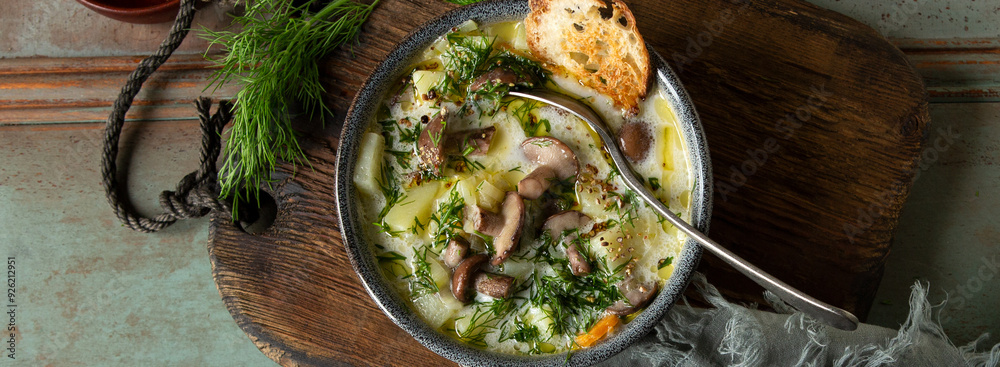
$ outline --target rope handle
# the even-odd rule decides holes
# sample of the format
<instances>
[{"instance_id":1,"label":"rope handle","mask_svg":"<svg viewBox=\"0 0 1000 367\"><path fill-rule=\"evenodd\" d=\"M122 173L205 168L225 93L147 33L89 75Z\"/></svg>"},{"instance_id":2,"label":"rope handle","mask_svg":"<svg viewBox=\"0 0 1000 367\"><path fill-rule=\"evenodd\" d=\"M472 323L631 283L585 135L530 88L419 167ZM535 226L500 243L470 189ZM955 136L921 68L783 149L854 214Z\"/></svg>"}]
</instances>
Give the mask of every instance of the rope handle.
<instances>
[{"instance_id":1,"label":"rope handle","mask_svg":"<svg viewBox=\"0 0 1000 367\"><path fill-rule=\"evenodd\" d=\"M203 136L199 169L182 178L174 191L162 191L159 200L164 213L148 218L141 215L127 202L127 193L120 184L117 175L117 160L120 138L126 114L143 84L176 50L188 33L195 14L195 0L182 0L178 14L168 36L154 54L144 59L130 75L114 104L106 123L102 162L102 181L108 201L117 216L126 227L146 233L158 231L181 219L201 217L213 210L226 214L230 213L231 206L219 198L216 161L221 151L221 134L224 127L232 118L233 103L221 100L215 114L211 114L212 100L203 96L195 101Z\"/></svg>"}]
</instances>

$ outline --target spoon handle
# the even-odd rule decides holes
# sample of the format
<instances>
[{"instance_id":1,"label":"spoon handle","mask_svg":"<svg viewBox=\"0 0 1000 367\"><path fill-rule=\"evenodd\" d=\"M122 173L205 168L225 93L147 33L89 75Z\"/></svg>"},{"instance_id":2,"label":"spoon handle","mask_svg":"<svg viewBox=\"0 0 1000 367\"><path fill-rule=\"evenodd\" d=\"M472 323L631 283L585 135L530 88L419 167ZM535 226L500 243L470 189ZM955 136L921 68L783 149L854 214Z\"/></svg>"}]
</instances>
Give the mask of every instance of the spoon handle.
<instances>
[{"instance_id":1,"label":"spoon handle","mask_svg":"<svg viewBox=\"0 0 1000 367\"><path fill-rule=\"evenodd\" d=\"M678 217L653 195L634 174L628 162L617 145L617 141L604 126L603 119L592 110L589 106L562 94L538 89L527 91L509 91L510 95L541 101L566 110L587 122L603 141L603 145L611 157L614 164L618 169L625 184L655 210L682 231L737 270L797 309L827 324L842 330L856 330L859 321L854 315L847 311L820 301L800 291L765 272L717 243Z\"/></svg>"}]
</instances>

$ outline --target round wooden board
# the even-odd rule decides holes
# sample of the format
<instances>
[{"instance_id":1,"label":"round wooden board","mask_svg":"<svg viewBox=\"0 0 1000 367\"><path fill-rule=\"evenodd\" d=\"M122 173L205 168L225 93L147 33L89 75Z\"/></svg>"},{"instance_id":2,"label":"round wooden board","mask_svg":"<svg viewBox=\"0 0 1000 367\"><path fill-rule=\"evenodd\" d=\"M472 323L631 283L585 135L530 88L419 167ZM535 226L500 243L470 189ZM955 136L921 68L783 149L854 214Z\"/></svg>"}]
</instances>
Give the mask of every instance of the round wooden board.
<instances>
[{"instance_id":1,"label":"round wooden board","mask_svg":"<svg viewBox=\"0 0 1000 367\"><path fill-rule=\"evenodd\" d=\"M679 74L696 105L705 128L713 163L716 193L711 235L720 243L783 280L823 300L865 316L877 288L902 204L907 196L929 121L924 86L902 54L872 29L841 15L798 1L673 0L666 2L633 0L628 3L647 42L651 43ZM249 235L227 221L213 219L208 246L215 279L224 302L238 324L266 355L282 365L440 365L448 362L423 347L391 322L367 295L347 259L337 227L333 182L339 125L357 89L395 43L420 24L455 6L436 0L385 0L377 6L355 46L336 52L323 65L323 80L336 118L324 127L315 122L298 125L311 168L280 164L270 191L276 199L279 213L273 225L261 235ZM732 300L762 302L761 289L709 254L700 269Z\"/></svg>"}]
</instances>

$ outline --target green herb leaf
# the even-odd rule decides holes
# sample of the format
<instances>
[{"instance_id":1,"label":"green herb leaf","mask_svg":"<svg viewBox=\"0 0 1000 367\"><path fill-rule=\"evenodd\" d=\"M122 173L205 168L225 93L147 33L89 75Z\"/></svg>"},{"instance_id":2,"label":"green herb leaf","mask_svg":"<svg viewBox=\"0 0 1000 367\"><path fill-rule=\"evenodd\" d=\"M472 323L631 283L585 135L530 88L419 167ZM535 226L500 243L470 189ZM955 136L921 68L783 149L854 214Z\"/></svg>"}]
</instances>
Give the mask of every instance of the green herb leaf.
<instances>
[{"instance_id":1,"label":"green herb leaf","mask_svg":"<svg viewBox=\"0 0 1000 367\"><path fill-rule=\"evenodd\" d=\"M653 177L649 177L648 180L650 187L653 191L659 190L661 187L659 180L659 179Z\"/></svg>"},{"instance_id":2,"label":"green herb leaf","mask_svg":"<svg viewBox=\"0 0 1000 367\"><path fill-rule=\"evenodd\" d=\"M672 257L668 257L658 261L657 268L658 270L662 269L667 266L671 265L674 258Z\"/></svg>"},{"instance_id":3,"label":"green herb leaf","mask_svg":"<svg viewBox=\"0 0 1000 367\"><path fill-rule=\"evenodd\" d=\"M309 116L321 118L332 113L321 99L324 89L319 80L318 59L354 38L378 1L367 5L348 0L331 1L316 12L309 11L319 0L308 0L299 5L287 0L261 0L248 3L245 14L234 17L233 22L241 28L240 32L204 30L201 37L209 41L211 45L222 45L227 53L215 62L221 67L213 76L208 88L218 88L227 83L239 83L242 87L236 97L234 116L229 138L224 148L225 156L220 172L221 196L240 198L242 191L257 192L256 188L269 181L270 175L279 159L294 163L305 162L305 156L297 141L291 126L291 106L298 102Z\"/></svg>"}]
</instances>

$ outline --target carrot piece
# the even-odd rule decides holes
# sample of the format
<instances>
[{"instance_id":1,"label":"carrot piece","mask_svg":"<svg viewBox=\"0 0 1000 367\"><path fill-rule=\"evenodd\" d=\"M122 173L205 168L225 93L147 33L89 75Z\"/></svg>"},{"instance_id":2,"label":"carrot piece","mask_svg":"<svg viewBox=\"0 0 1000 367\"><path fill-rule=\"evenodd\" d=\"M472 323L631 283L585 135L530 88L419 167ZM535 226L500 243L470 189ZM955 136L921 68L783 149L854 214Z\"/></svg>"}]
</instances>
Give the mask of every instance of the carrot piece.
<instances>
[{"instance_id":1,"label":"carrot piece","mask_svg":"<svg viewBox=\"0 0 1000 367\"><path fill-rule=\"evenodd\" d=\"M612 331L622 323L617 315L607 315L596 323L588 332L578 335L575 339L576 344L582 347L588 347L592 346L606 335Z\"/></svg>"}]
</instances>

